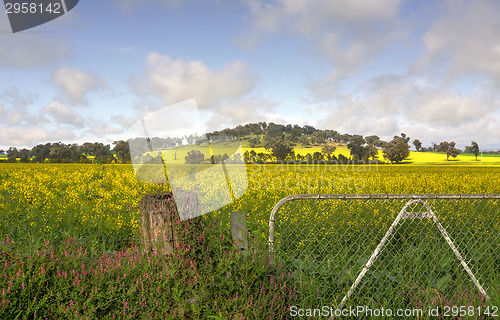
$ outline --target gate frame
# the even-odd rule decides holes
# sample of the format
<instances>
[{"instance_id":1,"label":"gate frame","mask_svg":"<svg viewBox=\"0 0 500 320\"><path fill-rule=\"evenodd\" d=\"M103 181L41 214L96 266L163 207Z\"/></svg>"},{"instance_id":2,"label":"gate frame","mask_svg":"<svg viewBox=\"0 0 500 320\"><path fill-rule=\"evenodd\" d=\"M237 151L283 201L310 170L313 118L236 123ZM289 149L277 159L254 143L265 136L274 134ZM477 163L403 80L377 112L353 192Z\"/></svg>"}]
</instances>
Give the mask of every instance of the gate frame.
<instances>
[{"instance_id":1,"label":"gate frame","mask_svg":"<svg viewBox=\"0 0 500 320\"><path fill-rule=\"evenodd\" d=\"M271 212L269 220L269 237L268 241L269 249L269 260L273 265L275 261L275 241L274 236L276 215L280 208L286 203L291 201L300 200L370 200L374 199L378 200L393 199L408 200L401 210L364 266L353 284L342 300L339 307L341 309L357 287L368 270L375 261L389 237L402 219L410 219L423 218L431 219L437 227L444 239L450 247L479 291L484 297L487 302L490 298L468 266L465 260L461 255L441 223L425 200L440 199L450 200L469 199L500 199L500 194L295 194L283 198L275 204ZM405 212L414 203L421 203L425 208L426 212Z\"/></svg>"}]
</instances>

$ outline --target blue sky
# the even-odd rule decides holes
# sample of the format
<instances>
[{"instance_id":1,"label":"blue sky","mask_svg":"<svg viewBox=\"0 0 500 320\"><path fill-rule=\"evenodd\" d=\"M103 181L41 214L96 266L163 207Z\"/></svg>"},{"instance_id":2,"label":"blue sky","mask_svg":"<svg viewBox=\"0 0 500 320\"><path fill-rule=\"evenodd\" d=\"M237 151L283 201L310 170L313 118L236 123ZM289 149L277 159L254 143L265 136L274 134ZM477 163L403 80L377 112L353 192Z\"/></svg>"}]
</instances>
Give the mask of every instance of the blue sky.
<instances>
[{"instance_id":1,"label":"blue sky","mask_svg":"<svg viewBox=\"0 0 500 320\"><path fill-rule=\"evenodd\" d=\"M426 147L433 142L454 140L460 148L474 140L486 148L500 148L500 2L492 0L466 1L334 0L206 0L82 1L73 10L60 18L35 28L14 34L10 30L7 15L0 12L0 150L12 146L29 148L40 143L61 141L66 143L96 141L107 143L128 138L127 129L143 115L178 102L194 98L205 116L208 129L215 130L256 121L311 125L344 133L368 135L376 134L387 140L403 131L413 139L418 137Z\"/></svg>"}]
</instances>

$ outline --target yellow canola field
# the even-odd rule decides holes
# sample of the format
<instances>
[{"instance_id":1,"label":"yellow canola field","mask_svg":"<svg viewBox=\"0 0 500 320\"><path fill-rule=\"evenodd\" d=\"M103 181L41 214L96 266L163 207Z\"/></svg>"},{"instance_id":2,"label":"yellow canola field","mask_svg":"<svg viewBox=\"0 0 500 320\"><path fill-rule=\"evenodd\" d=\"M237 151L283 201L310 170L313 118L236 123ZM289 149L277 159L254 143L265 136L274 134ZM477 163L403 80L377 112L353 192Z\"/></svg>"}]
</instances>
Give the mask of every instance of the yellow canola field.
<instances>
[{"instance_id":1,"label":"yellow canola field","mask_svg":"<svg viewBox=\"0 0 500 320\"><path fill-rule=\"evenodd\" d=\"M28 224L35 230L48 233L61 232L81 234L90 232L101 233L107 236L129 237L135 235L139 228L138 221L140 215L137 209L139 200L147 193L155 192L161 184L145 183L137 181L131 165L53 164L1 164L0 169L0 227L2 232L8 232L16 225ZM272 207L282 198L291 194L316 193L500 193L500 167L490 166L433 166L387 165L356 166L348 165L253 165L247 166L248 182L247 190L234 202L214 212L226 220L230 211L243 210L249 217L249 222L265 228ZM209 192L217 193L215 189ZM313 215L310 219L318 218Z\"/></svg>"}]
</instances>

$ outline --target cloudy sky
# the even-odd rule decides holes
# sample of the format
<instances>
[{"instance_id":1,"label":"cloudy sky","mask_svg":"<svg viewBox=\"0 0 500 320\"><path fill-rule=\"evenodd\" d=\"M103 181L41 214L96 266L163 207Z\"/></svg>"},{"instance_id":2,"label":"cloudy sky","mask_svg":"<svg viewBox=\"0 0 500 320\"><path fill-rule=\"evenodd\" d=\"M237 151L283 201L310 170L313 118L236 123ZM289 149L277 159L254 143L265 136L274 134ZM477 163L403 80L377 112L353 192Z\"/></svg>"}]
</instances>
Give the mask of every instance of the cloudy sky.
<instances>
[{"instance_id":1,"label":"cloudy sky","mask_svg":"<svg viewBox=\"0 0 500 320\"><path fill-rule=\"evenodd\" d=\"M215 130L256 121L298 124L338 130L343 133L376 134L387 140L402 132L427 144L453 139L461 147L474 139L483 147L500 148L500 2L484 0L469 1L337 0L112 0L106 1L82 1L69 13L44 25L16 34L12 34L6 13L0 11L0 148L33 146L40 143L61 141L67 143L91 141L110 143L118 139L128 139L127 129L144 114L187 99L195 99L209 129Z\"/></svg>"}]
</instances>

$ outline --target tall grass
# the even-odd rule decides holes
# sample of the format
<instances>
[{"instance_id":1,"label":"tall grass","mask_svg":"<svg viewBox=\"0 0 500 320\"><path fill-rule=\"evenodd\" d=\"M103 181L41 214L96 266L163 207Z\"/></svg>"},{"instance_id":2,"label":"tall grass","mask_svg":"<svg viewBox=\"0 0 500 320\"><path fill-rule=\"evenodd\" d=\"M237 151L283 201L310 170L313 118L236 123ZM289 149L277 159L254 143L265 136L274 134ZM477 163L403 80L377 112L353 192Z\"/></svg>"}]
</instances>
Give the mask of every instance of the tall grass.
<instances>
[{"instance_id":1,"label":"tall grass","mask_svg":"<svg viewBox=\"0 0 500 320\"><path fill-rule=\"evenodd\" d=\"M286 318L288 303L295 294L294 286L285 274L273 274L267 261L267 253L265 245L251 241L251 250L244 255L233 245L230 233L218 219L204 218L205 230L183 243L185 250L178 250L174 256L165 256L154 250L148 254L135 242L108 245L105 251L101 243L70 237L63 241L31 236L14 240L4 234L0 241L3 269L0 279L1 300L0 307L0 319L116 319L277 319Z\"/></svg>"}]
</instances>

